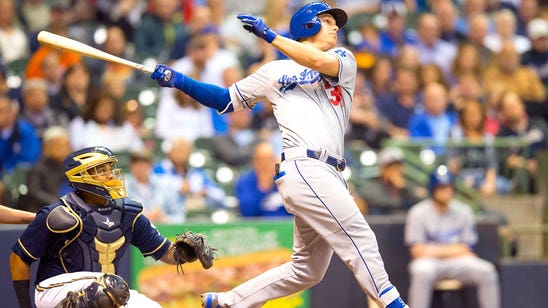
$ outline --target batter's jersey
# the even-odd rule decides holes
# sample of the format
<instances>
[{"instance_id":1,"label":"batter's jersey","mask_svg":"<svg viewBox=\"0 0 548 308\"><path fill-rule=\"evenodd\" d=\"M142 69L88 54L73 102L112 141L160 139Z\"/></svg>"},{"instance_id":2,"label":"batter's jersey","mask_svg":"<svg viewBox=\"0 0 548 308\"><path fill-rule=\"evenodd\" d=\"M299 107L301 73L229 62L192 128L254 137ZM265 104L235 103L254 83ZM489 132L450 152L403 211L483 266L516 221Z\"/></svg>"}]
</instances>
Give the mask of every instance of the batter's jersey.
<instances>
[{"instance_id":1,"label":"batter's jersey","mask_svg":"<svg viewBox=\"0 0 548 308\"><path fill-rule=\"evenodd\" d=\"M477 238L475 219L473 212L469 206L454 199L450 201L449 208L446 212L440 213L435 207L431 199L426 199L413 206L408 212L405 229L405 241L406 245L410 246L414 244L465 244L472 246L476 244Z\"/></svg>"},{"instance_id":2,"label":"batter's jersey","mask_svg":"<svg viewBox=\"0 0 548 308\"><path fill-rule=\"evenodd\" d=\"M258 101L268 100L272 104L275 116L280 128L283 143L282 148L303 147L316 150L324 149L333 154L343 157L344 135L348 122L354 89L357 70L356 61L352 53L344 48L338 47L327 51L338 59L340 66L337 78L333 78L301 65L291 60L280 60L267 63L254 73L244 79L233 84L230 88L231 103L235 111L253 108Z\"/></svg>"}]
</instances>

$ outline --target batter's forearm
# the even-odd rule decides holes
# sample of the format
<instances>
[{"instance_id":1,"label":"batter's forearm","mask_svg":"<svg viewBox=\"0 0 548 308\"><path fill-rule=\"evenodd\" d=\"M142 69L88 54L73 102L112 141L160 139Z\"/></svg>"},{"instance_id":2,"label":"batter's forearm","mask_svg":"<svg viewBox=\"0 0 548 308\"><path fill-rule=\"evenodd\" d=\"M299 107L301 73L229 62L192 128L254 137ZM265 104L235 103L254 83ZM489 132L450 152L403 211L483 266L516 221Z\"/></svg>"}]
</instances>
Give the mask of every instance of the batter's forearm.
<instances>
[{"instance_id":1,"label":"batter's forearm","mask_svg":"<svg viewBox=\"0 0 548 308\"><path fill-rule=\"evenodd\" d=\"M340 64L337 58L334 56L322 51L311 45L303 43L278 35L272 43L274 47L294 61L302 65L317 71L328 76L337 77L339 73L339 68Z\"/></svg>"}]
</instances>

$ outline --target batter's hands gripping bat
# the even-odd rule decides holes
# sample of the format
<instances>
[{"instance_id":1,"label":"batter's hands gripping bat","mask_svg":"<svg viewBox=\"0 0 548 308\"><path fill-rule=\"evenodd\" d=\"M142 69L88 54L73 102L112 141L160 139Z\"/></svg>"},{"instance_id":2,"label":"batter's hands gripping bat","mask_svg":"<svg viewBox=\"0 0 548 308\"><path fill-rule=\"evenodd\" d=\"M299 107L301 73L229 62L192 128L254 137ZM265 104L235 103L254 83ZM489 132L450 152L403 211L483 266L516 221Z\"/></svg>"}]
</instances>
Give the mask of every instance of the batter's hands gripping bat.
<instances>
[{"instance_id":1,"label":"batter's hands gripping bat","mask_svg":"<svg viewBox=\"0 0 548 308\"><path fill-rule=\"evenodd\" d=\"M128 66L145 72L151 74L154 70L154 69L119 57L100 50L72 39L51 33L47 31L41 31L38 35L37 39L41 44L53 47L58 49L71 51L79 54L97 59L103 60Z\"/></svg>"}]
</instances>

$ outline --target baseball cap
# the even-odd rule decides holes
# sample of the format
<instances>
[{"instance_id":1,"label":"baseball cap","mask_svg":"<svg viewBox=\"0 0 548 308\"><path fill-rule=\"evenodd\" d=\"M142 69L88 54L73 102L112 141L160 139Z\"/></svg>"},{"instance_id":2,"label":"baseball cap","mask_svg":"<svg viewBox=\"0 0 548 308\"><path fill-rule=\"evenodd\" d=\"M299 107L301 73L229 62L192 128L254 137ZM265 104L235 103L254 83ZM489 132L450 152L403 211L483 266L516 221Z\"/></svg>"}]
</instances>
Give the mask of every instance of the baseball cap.
<instances>
[{"instance_id":1,"label":"baseball cap","mask_svg":"<svg viewBox=\"0 0 548 308\"><path fill-rule=\"evenodd\" d=\"M532 20L528 23L527 30L528 36L532 39L537 39L539 38L548 36L548 21L545 20L540 18L537 18Z\"/></svg>"},{"instance_id":2,"label":"baseball cap","mask_svg":"<svg viewBox=\"0 0 548 308\"><path fill-rule=\"evenodd\" d=\"M400 148L392 147L387 147L380 151L380 152L378 156L378 165L382 167L383 167L396 162L402 162L404 157L404 153L403 152Z\"/></svg>"}]
</instances>

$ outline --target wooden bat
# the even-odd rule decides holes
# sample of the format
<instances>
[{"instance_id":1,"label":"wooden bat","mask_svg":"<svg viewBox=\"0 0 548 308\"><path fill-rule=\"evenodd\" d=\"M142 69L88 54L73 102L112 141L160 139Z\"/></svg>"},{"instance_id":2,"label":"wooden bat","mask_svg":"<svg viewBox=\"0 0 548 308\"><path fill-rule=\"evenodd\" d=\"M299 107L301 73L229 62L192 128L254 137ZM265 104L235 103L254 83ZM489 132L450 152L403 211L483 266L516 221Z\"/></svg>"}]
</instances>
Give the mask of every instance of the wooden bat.
<instances>
[{"instance_id":1,"label":"wooden bat","mask_svg":"<svg viewBox=\"0 0 548 308\"><path fill-rule=\"evenodd\" d=\"M119 57L100 50L72 39L51 33L47 31L40 31L37 38L41 44L53 47L58 49L71 51L79 54L97 59L103 60L128 66L145 72L151 74L154 70L154 69Z\"/></svg>"}]
</instances>

